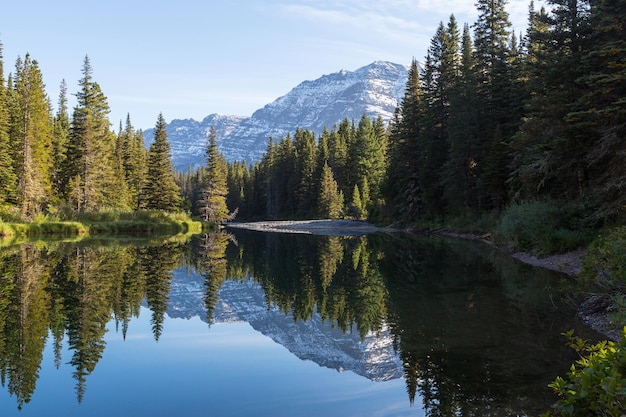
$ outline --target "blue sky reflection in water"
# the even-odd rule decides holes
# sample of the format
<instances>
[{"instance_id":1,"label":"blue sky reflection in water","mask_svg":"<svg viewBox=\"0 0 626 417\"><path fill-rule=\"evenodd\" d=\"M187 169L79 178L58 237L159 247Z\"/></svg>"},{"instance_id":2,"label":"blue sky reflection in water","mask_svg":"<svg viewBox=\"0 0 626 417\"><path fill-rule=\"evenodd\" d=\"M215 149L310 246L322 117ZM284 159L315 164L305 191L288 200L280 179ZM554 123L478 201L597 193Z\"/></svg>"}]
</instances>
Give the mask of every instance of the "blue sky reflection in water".
<instances>
[{"instance_id":1,"label":"blue sky reflection in water","mask_svg":"<svg viewBox=\"0 0 626 417\"><path fill-rule=\"evenodd\" d=\"M18 412L15 400L4 390L0 390L0 415L25 417L50 415L75 416L237 416L365 416L381 416L424 415L419 405L410 406L403 378L382 382L374 382L350 372L341 373L298 358L283 347L255 330L247 323L220 323L209 327L197 317L189 319L165 319L162 337L155 343L150 324L150 311L142 307L140 317L131 321L125 342L120 331L116 332L114 322L109 323L104 354L92 374L87 377L87 388L82 404L77 404L72 368L66 365L72 354L64 349L61 369L55 369L51 338L46 346L36 390L31 401Z\"/></svg>"},{"instance_id":2,"label":"blue sky reflection in water","mask_svg":"<svg viewBox=\"0 0 626 417\"><path fill-rule=\"evenodd\" d=\"M570 307L562 303L561 276L517 263L488 247L462 241L380 234L349 238L270 234L233 231L238 245L230 244L226 234L212 234L191 240L142 243L98 241L38 248L30 243L0 252L0 330L0 369L5 373L0 396L0 416L36 417L53 415L73 416L339 416L510 415L540 415L556 400L547 383L566 372L576 355L565 344L562 332L574 328L581 337L592 339L593 335L584 332ZM54 336L42 341L52 328L61 342L59 369L55 368ZM79 385L73 375L83 375L84 385ZM123 340L124 322L129 326Z\"/></svg>"}]
</instances>

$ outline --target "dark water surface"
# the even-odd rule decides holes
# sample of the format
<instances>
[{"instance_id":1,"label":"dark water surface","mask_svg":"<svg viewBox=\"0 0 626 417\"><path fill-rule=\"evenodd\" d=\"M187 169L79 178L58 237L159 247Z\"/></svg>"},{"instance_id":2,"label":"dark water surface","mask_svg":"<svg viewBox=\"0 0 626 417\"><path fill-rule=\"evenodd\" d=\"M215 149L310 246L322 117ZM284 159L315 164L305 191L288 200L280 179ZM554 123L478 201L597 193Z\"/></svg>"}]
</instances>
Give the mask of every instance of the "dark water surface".
<instances>
[{"instance_id":1,"label":"dark water surface","mask_svg":"<svg viewBox=\"0 0 626 417\"><path fill-rule=\"evenodd\" d=\"M560 333L572 329L587 339L597 337L580 325L563 296L564 276L515 262L492 249L473 242L381 234L364 237L337 237L233 231L200 237L137 241L104 240L75 243L34 243L0 249L0 416L454 416L534 416L546 411L555 400L547 384L564 373L575 358Z\"/></svg>"}]
</instances>

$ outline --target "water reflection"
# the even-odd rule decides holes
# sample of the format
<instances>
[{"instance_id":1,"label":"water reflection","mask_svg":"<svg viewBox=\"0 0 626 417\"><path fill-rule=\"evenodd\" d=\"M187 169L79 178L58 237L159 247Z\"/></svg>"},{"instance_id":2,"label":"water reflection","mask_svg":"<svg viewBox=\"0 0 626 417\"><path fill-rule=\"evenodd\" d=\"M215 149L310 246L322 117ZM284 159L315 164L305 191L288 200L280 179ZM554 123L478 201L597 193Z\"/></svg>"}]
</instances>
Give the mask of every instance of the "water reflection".
<instances>
[{"instance_id":1,"label":"water reflection","mask_svg":"<svg viewBox=\"0 0 626 417\"><path fill-rule=\"evenodd\" d=\"M229 271L226 275L231 278L250 276L263 288L267 303L301 321L317 316L345 332L357 332L362 337L388 331L401 360L409 401L413 403L418 393L427 415L495 415L536 415L548 409L554 398L546 386L558 374L563 374L575 356L564 346L561 332L572 327L583 332L568 305L560 302L561 296L555 289L562 277L547 271L512 262L509 258L485 246L464 242L427 238L374 235L358 238L324 237L237 232L238 247L228 247Z\"/></svg>"},{"instance_id":2,"label":"water reflection","mask_svg":"<svg viewBox=\"0 0 626 417\"><path fill-rule=\"evenodd\" d=\"M267 234L254 232L238 231L203 235L190 242L175 239L147 242L94 241L81 243L27 244L0 250L0 372L3 387L15 398L20 409L30 401L36 386L47 338L53 338L55 365L59 369L65 360L71 366L78 404L85 398L88 378L105 354L107 324L112 319L124 339L143 305L149 307L151 330L156 342L164 333L164 315L200 315L209 325L226 318L225 305L234 306L236 297L242 307L230 312L284 344L299 357L338 369L350 369L375 381L404 376L409 402L419 401L428 415L533 415L546 410L553 399L546 385L557 373L564 373L572 359L559 333L577 325L555 291L545 291L559 284L556 275L514 263L483 246L462 242L380 235L356 238ZM200 276L200 298L179 291L173 270L185 285ZM64 343L72 354L70 360L61 358Z\"/></svg>"},{"instance_id":3,"label":"water reflection","mask_svg":"<svg viewBox=\"0 0 626 417\"><path fill-rule=\"evenodd\" d=\"M49 333L54 339L55 366L60 368L62 360L61 355L64 337L72 355L69 363L73 369L73 377L76 381L76 394L79 404L85 395L87 378L102 357L105 346L106 325L113 316L125 335L130 319L137 316L144 297L152 312L152 329L156 340L161 334L164 313L167 309L171 272L176 266L185 245L179 240L142 242L140 246L112 241L92 241L88 244L58 243L49 245L30 243L0 251L0 369L3 385L16 400L19 408L30 401L36 386L44 347Z\"/></svg>"}]
</instances>

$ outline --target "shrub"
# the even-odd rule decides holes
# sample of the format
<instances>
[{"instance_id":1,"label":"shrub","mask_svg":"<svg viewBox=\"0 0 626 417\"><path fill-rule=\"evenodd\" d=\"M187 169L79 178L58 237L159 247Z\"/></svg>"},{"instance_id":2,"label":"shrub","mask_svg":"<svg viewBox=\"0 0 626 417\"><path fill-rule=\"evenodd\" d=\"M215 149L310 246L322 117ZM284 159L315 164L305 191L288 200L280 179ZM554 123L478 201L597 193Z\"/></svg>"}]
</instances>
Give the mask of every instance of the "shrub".
<instances>
[{"instance_id":1,"label":"shrub","mask_svg":"<svg viewBox=\"0 0 626 417\"><path fill-rule=\"evenodd\" d=\"M1 219L0 222L0 238L12 237L15 233L14 229L12 228L10 224L4 223Z\"/></svg>"},{"instance_id":2,"label":"shrub","mask_svg":"<svg viewBox=\"0 0 626 417\"><path fill-rule=\"evenodd\" d=\"M563 206L547 201L532 201L523 203L513 203L505 210L495 231L496 239L501 239L511 244L518 250L535 252L541 255L547 255L553 253L561 253L576 249L587 244L590 239L590 230L583 227L580 220L582 215L574 207Z\"/></svg>"},{"instance_id":3,"label":"shrub","mask_svg":"<svg viewBox=\"0 0 626 417\"><path fill-rule=\"evenodd\" d=\"M584 260L581 276L594 282L606 288L611 291L616 290L626 291L626 227L622 226L611 230L591 244Z\"/></svg>"},{"instance_id":4,"label":"shrub","mask_svg":"<svg viewBox=\"0 0 626 417\"><path fill-rule=\"evenodd\" d=\"M571 331L565 334L569 338L569 343L582 357L573 364L566 378L558 377L549 385L560 398L553 406L555 414L548 413L544 416L603 416L620 417L626 414L626 327L620 342L603 341L593 345L579 338L573 336Z\"/></svg>"},{"instance_id":5,"label":"shrub","mask_svg":"<svg viewBox=\"0 0 626 417\"><path fill-rule=\"evenodd\" d=\"M22 222L23 220L18 208L14 206L6 205L0 205L0 221L3 221L7 223Z\"/></svg>"}]
</instances>

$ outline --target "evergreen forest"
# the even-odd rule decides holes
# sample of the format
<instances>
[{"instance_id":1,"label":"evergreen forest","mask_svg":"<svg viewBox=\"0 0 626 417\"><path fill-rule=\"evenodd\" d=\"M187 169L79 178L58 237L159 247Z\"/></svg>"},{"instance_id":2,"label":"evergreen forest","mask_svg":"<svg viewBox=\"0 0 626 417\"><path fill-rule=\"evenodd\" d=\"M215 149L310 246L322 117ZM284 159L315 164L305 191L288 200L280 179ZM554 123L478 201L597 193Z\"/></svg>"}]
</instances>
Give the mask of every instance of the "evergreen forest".
<instances>
[{"instance_id":1,"label":"evergreen forest","mask_svg":"<svg viewBox=\"0 0 626 417\"><path fill-rule=\"evenodd\" d=\"M441 22L431 42L423 64L413 59L403 99L392 122L386 124L380 119L344 120L318 135L302 127L289 136L270 140L262 160L249 166L240 161L227 164L228 207L238 207L240 219L367 218L376 222L474 227L478 230L492 229L501 218L503 233L517 228L515 221L526 214L559 233L554 244L546 243L540 249L547 252L578 246L588 235L584 231L624 223L626 170L625 158L626 98L626 1L549 0L550 11L529 6L527 30L517 35L511 28L504 0L478 0L478 21L460 26L453 14L447 23ZM178 175L191 200L195 182L202 182L204 171Z\"/></svg>"},{"instance_id":2,"label":"evergreen forest","mask_svg":"<svg viewBox=\"0 0 626 417\"><path fill-rule=\"evenodd\" d=\"M4 236L3 222L37 222L51 218L72 219L85 214L110 210L122 212L150 211L190 213L215 224L232 219L364 218L377 223L488 233L492 241L542 255L590 246L581 279L589 279L608 295L621 318L614 321L626 324L626 119L626 0L546 0L547 7L538 8L530 1L527 28L517 34L511 26L505 0L475 0L479 18L473 23L459 23L453 15L438 25L423 60L412 59L404 95L391 122L365 115L359 120L343 120L317 134L303 126L284 138L270 138L263 159L250 165L243 162L227 162L219 151L215 130L211 130L204 168L175 173L163 115L156 117L154 140L146 149L142 131L133 127L130 116L114 131L110 122L107 98L95 79L89 58L85 56L73 110L68 108L68 87L63 80L56 107L51 103L38 62L28 54L17 58L14 69L6 77L0 43L0 236ZM592 347L573 342L594 360L582 363L590 369L580 376L573 365L569 383L556 379L553 388L562 396L558 415L589 415L590 410L598 414L598 404L575 394L579 383L583 391L613 389L602 397L615 406L617 416L623 414L625 354L611 344ZM146 283L148 304L157 306L154 323L155 339L160 334L158 314L163 310L166 278ZM92 253L81 250L54 265L65 269ZM225 265L218 259L208 259L205 267L215 277L223 276ZM206 304L210 309L218 281L207 282ZM90 365L78 364L76 378L79 385ZM30 248L13 255L28 261ZM613 372L610 386L604 372ZM584 410L584 414L570 414L570 410ZM163 270L176 265L173 259ZM100 357L98 344L93 357ZM593 372L595 380L584 379Z\"/></svg>"},{"instance_id":3,"label":"evergreen forest","mask_svg":"<svg viewBox=\"0 0 626 417\"><path fill-rule=\"evenodd\" d=\"M318 135L303 127L284 138L270 138L264 158L249 166L242 162L229 162L219 153L214 130L207 151L207 167L173 174L163 115L157 117L154 141L148 150L144 147L142 131L134 128L129 117L116 133L110 128L108 100L94 79L89 57L85 57L74 109L68 109L67 86L63 80L54 114L37 61L28 56L18 57L14 70L6 79L0 54L0 204L4 220L32 220L42 216L88 212L109 208L129 211L143 209L186 211L220 223L237 215L239 219L351 218L391 223L461 226L483 231L497 228L524 250L525 240L514 236L525 216L540 220L554 232L539 249L544 252L570 249L591 236L586 231L624 223L626 170L624 133L626 128L625 73L626 48L625 1L600 0L548 0L549 10L529 5L527 30L518 34L512 30L504 0L477 0L478 21L460 25L453 16L438 25L423 62L412 61L405 93L393 119L387 124L381 119L342 120Z\"/></svg>"},{"instance_id":4,"label":"evergreen forest","mask_svg":"<svg viewBox=\"0 0 626 417\"><path fill-rule=\"evenodd\" d=\"M109 210L123 212L138 210L178 211L180 207L180 192L176 182L166 135L164 117L160 114L156 124L154 141L148 150L144 145L142 130L134 129L128 116L124 127L121 123L117 134L112 131L108 115L110 111L106 97L95 80L89 58L85 57L76 95L76 105L71 112L68 108L67 85L62 81L56 114L52 110L38 62L28 55L17 59L14 72L5 81L0 44L0 214L3 221L13 222L45 220L51 217L70 219L80 214Z\"/></svg>"}]
</instances>

